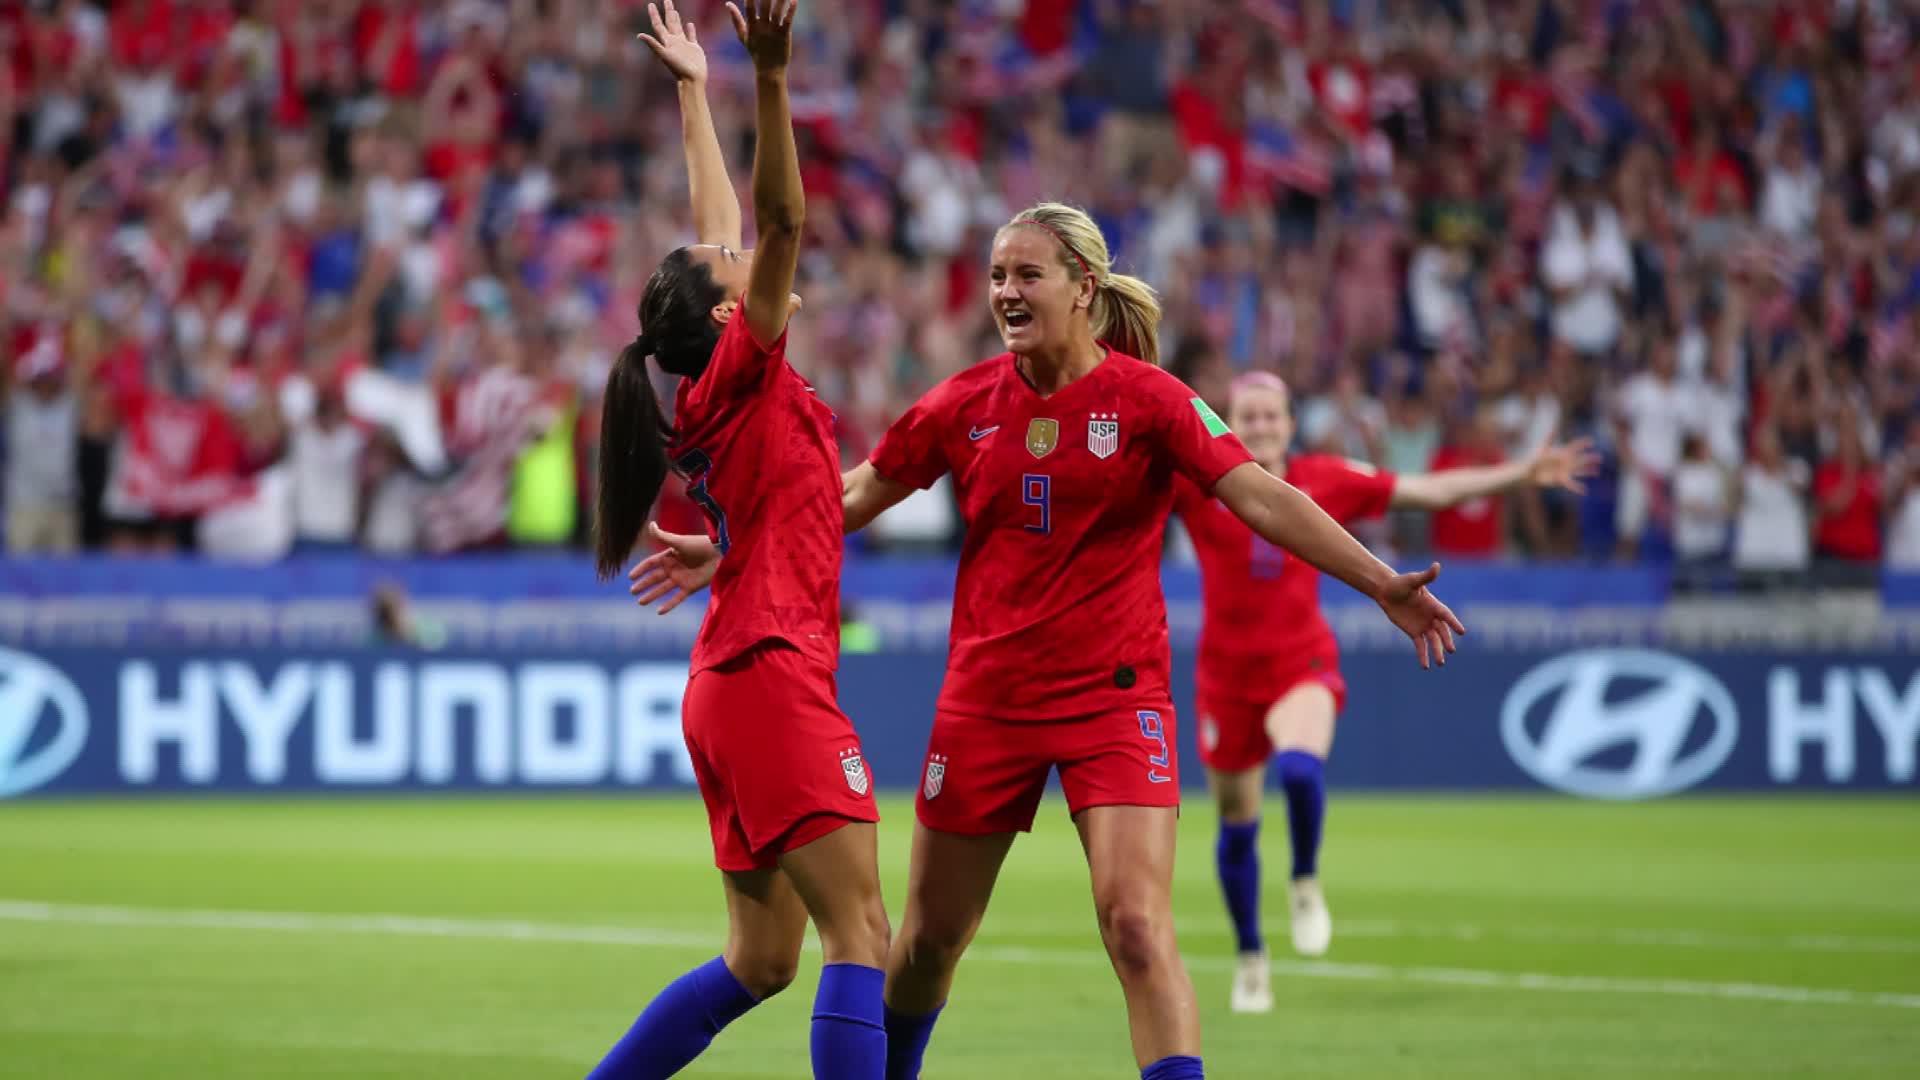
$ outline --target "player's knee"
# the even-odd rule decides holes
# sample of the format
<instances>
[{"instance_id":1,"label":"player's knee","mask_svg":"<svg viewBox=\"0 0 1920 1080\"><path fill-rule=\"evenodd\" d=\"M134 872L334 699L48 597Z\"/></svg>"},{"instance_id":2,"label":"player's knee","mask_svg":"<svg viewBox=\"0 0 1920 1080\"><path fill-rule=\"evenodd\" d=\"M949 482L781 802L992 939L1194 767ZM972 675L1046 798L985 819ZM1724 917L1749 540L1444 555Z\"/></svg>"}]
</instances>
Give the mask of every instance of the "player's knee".
<instances>
[{"instance_id":1,"label":"player's knee","mask_svg":"<svg viewBox=\"0 0 1920 1080\"><path fill-rule=\"evenodd\" d=\"M926 918L924 914L916 922L902 928L901 937L909 963L914 967L924 970L950 970L957 965L973 934L973 926L967 921L955 919Z\"/></svg>"},{"instance_id":2,"label":"player's knee","mask_svg":"<svg viewBox=\"0 0 1920 1080\"><path fill-rule=\"evenodd\" d=\"M1164 949L1163 937L1170 932L1170 919L1167 913L1155 910L1153 906L1130 898L1119 898L1100 902L1098 912L1102 936L1117 974L1124 980L1148 975L1160 964Z\"/></svg>"},{"instance_id":3,"label":"player's knee","mask_svg":"<svg viewBox=\"0 0 1920 1080\"><path fill-rule=\"evenodd\" d=\"M783 991L793 983L798 974L799 960L798 953L730 951L725 959L728 968L745 989L757 999L763 1001Z\"/></svg>"},{"instance_id":4,"label":"player's knee","mask_svg":"<svg viewBox=\"0 0 1920 1080\"><path fill-rule=\"evenodd\" d=\"M877 895L830 928L824 924L820 926L823 948L830 956L829 962L849 962L874 967L884 967L891 943L891 927L881 898Z\"/></svg>"},{"instance_id":5,"label":"player's knee","mask_svg":"<svg viewBox=\"0 0 1920 1080\"><path fill-rule=\"evenodd\" d=\"M1257 786L1250 792L1241 785L1228 783L1219 787L1216 800L1221 817L1225 822L1237 824L1258 820L1260 808L1260 795Z\"/></svg>"}]
</instances>

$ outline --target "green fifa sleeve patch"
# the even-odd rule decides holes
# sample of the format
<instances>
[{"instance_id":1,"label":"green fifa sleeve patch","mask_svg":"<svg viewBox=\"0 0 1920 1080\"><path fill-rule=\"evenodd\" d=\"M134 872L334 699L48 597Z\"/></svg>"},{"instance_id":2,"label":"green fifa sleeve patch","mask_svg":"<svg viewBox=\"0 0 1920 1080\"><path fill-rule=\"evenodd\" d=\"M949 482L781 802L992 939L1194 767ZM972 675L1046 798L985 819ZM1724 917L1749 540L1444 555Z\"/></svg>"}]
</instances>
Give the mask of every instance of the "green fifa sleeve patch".
<instances>
[{"instance_id":1,"label":"green fifa sleeve patch","mask_svg":"<svg viewBox=\"0 0 1920 1080\"><path fill-rule=\"evenodd\" d=\"M1190 403L1202 421L1206 429L1211 436L1216 437L1229 433L1229 427L1208 404L1198 397L1192 397Z\"/></svg>"}]
</instances>

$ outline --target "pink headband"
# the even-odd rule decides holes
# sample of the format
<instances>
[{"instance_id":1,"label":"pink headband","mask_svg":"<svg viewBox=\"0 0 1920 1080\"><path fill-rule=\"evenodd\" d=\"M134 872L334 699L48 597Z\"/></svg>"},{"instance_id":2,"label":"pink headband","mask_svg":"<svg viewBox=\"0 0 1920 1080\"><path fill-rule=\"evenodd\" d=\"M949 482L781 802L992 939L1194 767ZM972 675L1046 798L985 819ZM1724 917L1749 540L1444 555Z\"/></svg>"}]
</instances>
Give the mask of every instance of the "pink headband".
<instances>
[{"instance_id":1,"label":"pink headband","mask_svg":"<svg viewBox=\"0 0 1920 1080\"><path fill-rule=\"evenodd\" d=\"M1056 240L1078 262L1086 276L1093 276L1090 267L1086 261L1058 231L1044 222L1037 219L1028 218L1019 220L1013 223L1017 225L1030 225L1041 228Z\"/></svg>"},{"instance_id":2,"label":"pink headband","mask_svg":"<svg viewBox=\"0 0 1920 1080\"><path fill-rule=\"evenodd\" d=\"M1230 384L1230 399L1247 390L1254 389L1262 389L1285 393L1287 389L1286 382L1272 372L1256 370L1243 373L1235 377Z\"/></svg>"}]
</instances>

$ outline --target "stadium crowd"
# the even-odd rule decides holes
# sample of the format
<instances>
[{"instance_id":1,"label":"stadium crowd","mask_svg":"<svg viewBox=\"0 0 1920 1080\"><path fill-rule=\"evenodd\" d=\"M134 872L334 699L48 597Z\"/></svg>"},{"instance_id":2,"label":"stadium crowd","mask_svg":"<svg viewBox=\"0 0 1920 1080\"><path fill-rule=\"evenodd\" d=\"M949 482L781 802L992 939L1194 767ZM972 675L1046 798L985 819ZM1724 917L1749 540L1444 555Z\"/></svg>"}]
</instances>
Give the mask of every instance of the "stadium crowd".
<instances>
[{"instance_id":1,"label":"stadium crowd","mask_svg":"<svg viewBox=\"0 0 1920 1080\"><path fill-rule=\"evenodd\" d=\"M1813 563L1920 565L1920 5L1894 0L848 0L803 5L793 82L812 232L789 354L837 411L849 461L935 381L1000 349L984 301L988 241L1012 211L1047 196L1088 206L1125 267L1163 290L1169 364L1212 399L1236 370L1272 368L1295 387L1301 443L1404 471L1496 460L1559 432L1595 436L1608 466L1585 500L1496 500L1386 525L1371 540L1444 554L1653 558L1793 576ZM629 0L0 0L0 350L8 364L3 498L8 552L200 550L237 559L352 546L388 553L581 543L600 384L633 323L644 273L691 234L673 83L634 38L646 11ZM740 179L751 159L749 70L714 1L688 0L712 59L715 115ZM872 543L945 544L957 520L936 498Z\"/></svg>"}]
</instances>

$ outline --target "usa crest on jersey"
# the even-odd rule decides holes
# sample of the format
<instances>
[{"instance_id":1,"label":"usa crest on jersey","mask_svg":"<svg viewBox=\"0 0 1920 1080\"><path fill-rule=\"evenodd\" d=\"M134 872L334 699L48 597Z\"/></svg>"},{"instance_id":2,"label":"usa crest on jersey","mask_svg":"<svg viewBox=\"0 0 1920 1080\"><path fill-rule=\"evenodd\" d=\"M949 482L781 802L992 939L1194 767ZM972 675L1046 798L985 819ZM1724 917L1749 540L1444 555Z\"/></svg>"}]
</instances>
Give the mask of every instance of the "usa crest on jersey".
<instances>
[{"instance_id":1,"label":"usa crest on jersey","mask_svg":"<svg viewBox=\"0 0 1920 1080\"><path fill-rule=\"evenodd\" d=\"M928 800L936 799L941 792L948 760L945 755L933 754L929 756L923 783L923 795Z\"/></svg>"},{"instance_id":2,"label":"usa crest on jersey","mask_svg":"<svg viewBox=\"0 0 1920 1080\"><path fill-rule=\"evenodd\" d=\"M848 786L855 794L864 796L869 792L871 784L869 774L859 749L847 749L840 752L840 763Z\"/></svg>"},{"instance_id":3,"label":"usa crest on jersey","mask_svg":"<svg viewBox=\"0 0 1920 1080\"><path fill-rule=\"evenodd\" d=\"M1119 447L1120 431L1117 413L1094 413L1088 424L1088 448L1096 457L1104 460L1116 453Z\"/></svg>"}]
</instances>

